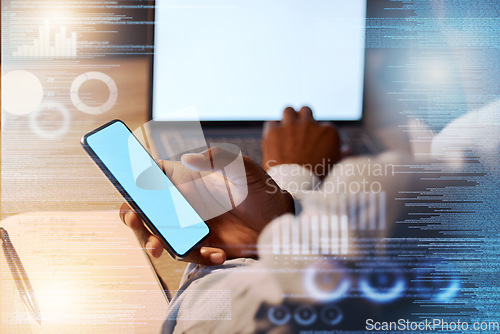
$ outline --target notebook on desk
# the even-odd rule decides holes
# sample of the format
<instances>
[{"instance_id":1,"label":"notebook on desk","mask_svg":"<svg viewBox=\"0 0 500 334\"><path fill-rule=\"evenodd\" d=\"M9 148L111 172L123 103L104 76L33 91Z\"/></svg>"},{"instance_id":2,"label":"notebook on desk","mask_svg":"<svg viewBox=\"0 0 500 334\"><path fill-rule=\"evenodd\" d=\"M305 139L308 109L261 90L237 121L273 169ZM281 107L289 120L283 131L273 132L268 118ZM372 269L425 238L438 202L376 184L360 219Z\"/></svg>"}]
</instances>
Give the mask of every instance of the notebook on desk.
<instances>
[{"instance_id":1,"label":"notebook on desk","mask_svg":"<svg viewBox=\"0 0 500 334\"><path fill-rule=\"evenodd\" d=\"M245 154L259 161L261 157L260 142L263 121L280 119L283 108L290 105L298 110L302 105L311 107L318 121L334 121L339 128L344 142L349 142L359 154L377 151L375 143L362 131L365 61L365 25L367 5L366 0L349 2L338 0L319 0L313 7L307 0L293 0L274 2L262 0L237 2L211 1L209 5L195 0L184 1L168 0L156 3L154 15L154 54L151 71L151 87L150 120L154 122L152 136L160 158L169 158L178 141L191 141L186 147L207 146L214 142L228 142L240 146ZM188 132L186 122L201 122L204 136L199 136L196 126Z\"/></svg>"},{"instance_id":2,"label":"notebook on desk","mask_svg":"<svg viewBox=\"0 0 500 334\"><path fill-rule=\"evenodd\" d=\"M105 212L58 212L28 213L9 217L0 224L8 233L10 241L22 264L20 275L28 277L31 288L19 289L18 279L11 269L13 251L6 253L6 247L2 247L3 252L0 256L1 279L0 290L0 333L123 333L127 332L142 333L160 332L168 305L168 301L154 274L147 257L142 250L134 234L120 222L116 211ZM23 296L24 292L32 293L34 307L27 305L26 300Z\"/></svg>"}]
</instances>

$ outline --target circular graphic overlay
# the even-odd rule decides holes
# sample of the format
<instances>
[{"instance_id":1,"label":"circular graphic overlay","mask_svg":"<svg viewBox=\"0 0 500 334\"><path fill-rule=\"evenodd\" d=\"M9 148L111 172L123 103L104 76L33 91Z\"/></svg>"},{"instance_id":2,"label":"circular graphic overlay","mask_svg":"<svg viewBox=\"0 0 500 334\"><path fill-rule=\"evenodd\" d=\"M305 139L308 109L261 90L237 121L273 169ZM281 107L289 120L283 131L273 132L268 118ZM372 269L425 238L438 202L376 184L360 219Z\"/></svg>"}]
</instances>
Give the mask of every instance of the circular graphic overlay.
<instances>
[{"instance_id":1,"label":"circular graphic overlay","mask_svg":"<svg viewBox=\"0 0 500 334\"><path fill-rule=\"evenodd\" d=\"M273 324L277 326L283 325L289 322L291 315L289 309L285 306L282 305L278 306L270 307L267 314L268 316L269 321Z\"/></svg>"},{"instance_id":2,"label":"circular graphic overlay","mask_svg":"<svg viewBox=\"0 0 500 334\"><path fill-rule=\"evenodd\" d=\"M307 326L313 324L316 320L318 316L317 315L316 311L313 307L308 305L304 305L297 308L294 313L294 318L295 322L302 326Z\"/></svg>"},{"instance_id":3,"label":"circular graphic overlay","mask_svg":"<svg viewBox=\"0 0 500 334\"><path fill-rule=\"evenodd\" d=\"M75 78L71 86L70 90L70 94L71 100L75 107L80 111L89 114L101 114L109 111L113 108L117 101L118 93L118 89L116 84L111 77L104 73L100 72L90 71L82 74ZM99 106L90 106L84 103L81 99L79 95L79 89L87 80L98 80L102 82L107 85L109 92L108 100Z\"/></svg>"},{"instance_id":4,"label":"circular graphic overlay","mask_svg":"<svg viewBox=\"0 0 500 334\"><path fill-rule=\"evenodd\" d=\"M306 268L304 276L304 287L310 297L320 301L329 302L335 301L343 298L347 293L351 285L351 284L347 276L342 273L342 270L331 268L328 271L328 266L320 266L314 265Z\"/></svg>"},{"instance_id":5,"label":"circular graphic overlay","mask_svg":"<svg viewBox=\"0 0 500 334\"><path fill-rule=\"evenodd\" d=\"M50 139L60 137L68 131L70 124L70 115L67 109L61 104L57 102L45 102L41 104L39 108L35 112L30 115L30 126L33 132L34 132L39 136L43 138L48 138ZM54 121L54 123L60 123L60 126L54 130L48 130L40 125L39 117L41 110L53 110L59 113L62 117L62 121Z\"/></svg>"},{"instance_id":6,"label":"circular graphic overlay","mask_svg":"<svg viewBox=\"0 0 500 334\"><path fill-rule=\"evenodd\" d=\"M379 303L388 303L401 298L406 289L406 282L402 274L397 271L391 272L387 271L375 272L371 273L362 277L359 282L359 288L366 298Z\"/></svg>"},{"instance_id":7,"label":"circular graphic overlay","mask_svg":"<svg viewBox=\"0 0 500 334\"><path fill-rule=\"evenodd\" d=\"M320 316L323 322L328 325L334 326L338 324L342 321L343 317L343 314L341 310L338 306L334 305L330 305L323 308L321 312Z\"/></svg>"},{"instance_id":8,"label":"circular graphic overlay","mask_svg":"<svg viewBox=\"0 0 500 334\"><path fill-rule=\"evenodd\" d=\"M12 114L19 115L29 114L38 108L43 98L43 88L41 82L35 75L30 72L22 70L14 70L2 76L2 109Z\"/></svg>"},{"instance_id":9,"label":"circular graphic overlay","mask_svg":"<svg viewBox=\"0 0 500 334\"><path fill-rule=\"evenodd\" d=\"M416 290L421 298L445 303L450 301L458 295L461 289L461 282L457 271L452 268L443 268L437 264L429 263L422 267L415 269L414 280Z\"/></svg>"}]
</instances>

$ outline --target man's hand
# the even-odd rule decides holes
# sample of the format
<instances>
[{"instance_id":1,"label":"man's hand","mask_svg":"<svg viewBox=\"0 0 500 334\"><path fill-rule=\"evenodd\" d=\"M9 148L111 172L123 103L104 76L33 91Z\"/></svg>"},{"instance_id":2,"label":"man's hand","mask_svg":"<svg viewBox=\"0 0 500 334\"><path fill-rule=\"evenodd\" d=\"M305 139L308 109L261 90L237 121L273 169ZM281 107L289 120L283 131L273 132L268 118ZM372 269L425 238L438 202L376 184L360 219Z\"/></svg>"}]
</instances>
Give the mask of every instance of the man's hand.
<instances>
[{"instance_id":1,"label":"man's hand","mask_svg":"<svg viewBox=\"0 0 500 334\"><path fill-rule=\"evenodd\" d=\"M213 161L225 162L228 152L218 147L214 147L200 154L187 154L182 157L182 162L162 161L162 165L166 174L198 211L207 205L215 205L229 186L232 196L236 197L245 192L246 197L241 203L231 210L205 222L210 226L211 234L203 243L201 247L192 251L185 260L191 262L212 265L222 264L227 258L246 257L252 257L256 255L256 247L257 239L261 231L272 219L285 213L293 212L293 198L287 193L282 191L263 169L248 157L243 157L246 178L230 172L224 176L213 171L220 170L220 166L214 165ZM159 257L162 253L163 247L159 239L150 233L140 218L125 202L120 211L120 217L128 226L134 230L140 242L153 257Z\"/></svg>"},{"instance_id":2,"label":"man's hand","mask_svg":"<svg viewBox=\"0 0 500 334\"><path fill-rule=\"evenodd\" d=\"M330 124L319 124L314 120L312 112L310 108L306 107L301 108L298 114L293 108L289 107L284 110L281 123L276 121L266 122L262 144L263 154L263 166L266 171L273 166L283 164L297 164L302 165L309 169L318 176L322 178L326 176L331 167L340 160L341 156L340 145L340 137L335 129Z\"/></svg>"}]
</instances>

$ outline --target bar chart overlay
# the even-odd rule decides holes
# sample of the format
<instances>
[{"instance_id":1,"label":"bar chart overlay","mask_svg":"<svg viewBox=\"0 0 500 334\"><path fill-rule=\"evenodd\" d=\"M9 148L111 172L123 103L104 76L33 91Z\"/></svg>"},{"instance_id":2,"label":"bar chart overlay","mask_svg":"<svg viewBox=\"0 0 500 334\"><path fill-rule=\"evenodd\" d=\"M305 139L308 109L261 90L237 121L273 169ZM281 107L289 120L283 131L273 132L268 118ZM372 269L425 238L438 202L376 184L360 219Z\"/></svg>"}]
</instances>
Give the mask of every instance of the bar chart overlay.
<instances>
[{"instance_id":1,"label":"bar chart overlay","mask_svg":"<svg viewBox=\"0 0 500 334\"><path fill-rule=\"evenodd\" d=\"M52 27L49 20L46 20L45 23L38 28L38 38L34 39L32 44L26 44L19 46L17 50L13 51L13 57L35 57L66 58L77 57L77 46L78 42L77 37L77 33L68 31L65 26L60 26L56 28Z\"/></svg>"}]
</instances>

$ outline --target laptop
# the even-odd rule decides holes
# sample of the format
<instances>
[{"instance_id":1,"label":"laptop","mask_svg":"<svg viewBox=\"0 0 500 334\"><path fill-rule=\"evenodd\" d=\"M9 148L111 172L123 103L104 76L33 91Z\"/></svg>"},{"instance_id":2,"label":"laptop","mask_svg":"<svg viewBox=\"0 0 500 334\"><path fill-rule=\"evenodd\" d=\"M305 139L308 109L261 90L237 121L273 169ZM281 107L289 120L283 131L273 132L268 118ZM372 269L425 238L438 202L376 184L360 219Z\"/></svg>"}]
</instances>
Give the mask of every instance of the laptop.
<instances>
[{"instance_id":1,"label":"laptop","mask_svg":"<svg viewBox=\"0 0 500 334\"><path fill-rule=\"evenodd\" d=\"M320 0L313 5L307 0L270 1L264 0L242 1L214 0L209 2L197 0L165 0L156 2L154 13L154 53L151 70L151 90L150 113L151 135L159 158L166 158L217 142L228 142L238 145L243 153L260 162L261 158L260 143L263 121L280 120L284 107L291 106L298 110L303 106L310 106L317 121L332 121L339 127L343 142L350 141L357 153L375 152L376 147L361 130L363 115L366 1Z\"/></svg>"}]
</instances>

